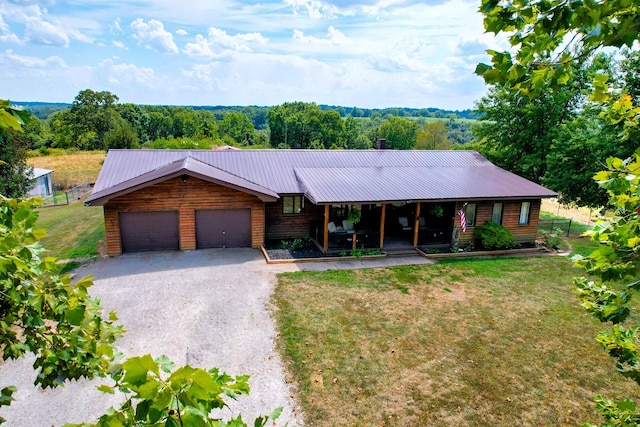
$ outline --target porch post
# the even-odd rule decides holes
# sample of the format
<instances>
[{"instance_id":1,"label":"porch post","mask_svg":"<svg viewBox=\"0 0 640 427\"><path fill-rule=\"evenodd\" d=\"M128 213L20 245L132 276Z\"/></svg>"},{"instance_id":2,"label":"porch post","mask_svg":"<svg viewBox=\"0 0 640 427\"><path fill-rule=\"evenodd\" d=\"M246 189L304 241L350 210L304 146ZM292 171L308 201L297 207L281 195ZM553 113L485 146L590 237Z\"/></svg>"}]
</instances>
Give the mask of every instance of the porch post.
<instances>
[{"instance_id":1,"label":"porch post","mask_svg":"<svg viewBox=\"0 0 640 427\"><path fill-rule=\"evenodd\" d=\"M379 245L380 249L383 249L384 239L385 222L386 208L386 204L383 203L381 209L380 230L380 240Z\"/></svg>"},{"instance_id":2,"label":"porch post","mask_svg":"<svg viewBox=\"0 0 640 427\"><path fill-rule=\"evenodd\" d=\"M325 205L324 219L323 232L324 237L323 238L323 251L325 254L328 250L329 236L328 227L330 211L330 205Z\"/></svg>"},{"instance_id":3,"label":"porch post","mask_svg":"<svg viewBox=\"0 0 640 427\"><path fill-rule=\"evenodd\" d=\"M413 233L414 231L413 240L413 246L416 247L418 246L419 228L419 220L421 208L421 202L418 202L416 206L416 210L414 224L414 228Z\"/></svg>"}]
</instances>

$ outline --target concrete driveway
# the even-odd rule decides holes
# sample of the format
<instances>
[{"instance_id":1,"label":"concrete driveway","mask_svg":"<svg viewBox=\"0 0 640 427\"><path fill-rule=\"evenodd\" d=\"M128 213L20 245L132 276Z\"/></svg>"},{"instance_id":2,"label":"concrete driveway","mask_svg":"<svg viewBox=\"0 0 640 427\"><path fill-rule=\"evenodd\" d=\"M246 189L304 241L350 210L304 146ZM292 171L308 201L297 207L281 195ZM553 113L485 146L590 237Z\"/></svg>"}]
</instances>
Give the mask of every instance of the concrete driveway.
<instances>
[{"instance_id":1,"label":"concrete driveway","mask_svg":"<svg viewBox=\"0 0 640 427\"><path fill-rule=\"evenodd\" d=\"M97 261L78 270L80 276L92 274L96 280L91 294L100 298L105 308L115 310L128 331L116 345L128 356L150 353L155 357L165 353L176 363L208 368L216 366L232 375L250 374L251 393L230 404L230 409L223 412L225 418L242 413L245 422L252 421L256 416L270 413L275 407L285 407L277 425L303 426L300 412L292 396L293 392L286 381L281 359L274 349L275 326L271 317L269 300L277 272L298 270L295 265L267 265L259 251L251 249L215 249L197 251L130 254ZM120 399L99 393L95 388L96 382L80 381L55 390L43 391L33 387L32 360L21 360L0 365L0 387L10 384L18 386L17 400L9 407L0 409L0 414L6 418L8 426L48 427L93 420L110 406L118 403Z\"/></svg>"}]
</instances>

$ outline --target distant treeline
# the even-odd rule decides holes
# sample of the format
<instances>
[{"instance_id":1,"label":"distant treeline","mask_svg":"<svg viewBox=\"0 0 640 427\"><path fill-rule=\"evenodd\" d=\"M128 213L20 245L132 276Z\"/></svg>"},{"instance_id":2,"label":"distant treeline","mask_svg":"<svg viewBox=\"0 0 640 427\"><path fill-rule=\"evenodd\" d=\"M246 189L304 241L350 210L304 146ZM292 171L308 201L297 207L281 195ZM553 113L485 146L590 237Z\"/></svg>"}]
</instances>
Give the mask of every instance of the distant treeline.
<instances>
[{"instance_id":1,"label":"distant treeline","mask_svg":"<svg viewBox=\"0 0 640 427\"><path fill-rule=\"evenodd\" d=\"M358 117L394 116L401 117L419 117L445 119L469 119L473 120L477 118L478 112L470 109L460 110L450 110L435 108L413 108L403 107L393 108L371 109L352 107L335 106L318 104L322 111L331 110L336 111L343 118L347 116ZM257 120L253 122L257 130L266 128L266 122L259 120L265 117L271 107L265 106L189 106L156 105L156 107L177 108L187 108L197 110L206 110L214 112L217 118L221 119L226 112L242 112L246 114L252 111L262 111L265 113L255 115ZM12 102L12 104L22 106L41 120L45 120L51 114L62 109L71 108L73 104L65 103L30 102Z\"/></svg>"},{"instance_id":2,"label":"distant treeline","mask_svg":"<svg viewBox=\"0 0 640 427\"><path fill-rule=\"evenodd\" d=\"M300 102L293 102L271 107L257 106L166 106L119 103L118 96L106 91L98 93L87 88L78 94L72 104L33 102L14 102L41 119L26 127L23 137L31 149L72 148L87 150L118 148L170 148L205 149L222 145L262 148L363 149L374 148L379 138L387 138L387 147L399 149L450 149L474 140L471 127L474 122L472 110L450 111L433 108L396 108L374 109L349 108Z\"/></svg>"}]
</instances>

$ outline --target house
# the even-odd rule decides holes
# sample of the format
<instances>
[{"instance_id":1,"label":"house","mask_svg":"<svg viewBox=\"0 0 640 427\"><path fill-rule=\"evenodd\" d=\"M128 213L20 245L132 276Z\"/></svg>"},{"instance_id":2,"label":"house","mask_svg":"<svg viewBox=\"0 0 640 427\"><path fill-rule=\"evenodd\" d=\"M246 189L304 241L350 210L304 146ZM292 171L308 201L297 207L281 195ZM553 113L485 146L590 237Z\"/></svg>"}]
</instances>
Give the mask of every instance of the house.
<instances>
[{"instance_id":1,"label":"house","mask_svg":"<svg viewBox=\"0 0 640 427\"><path fill-rule=\"evenodd\" d=\"M51 177L53 172L53 170L44 169L40 168L32 168L31 173L31 177L33 182L33 186L30 190L28 194L31 197L47 197L53 195L52 181Z\"/></svg>"},{"instance_id":2,"label":"house","mask_svg":"<svg viewBox=\"0 0 640 427\"><path fill-rule=\"evenodd\" d=\"M325 150L110 150L92 192L85 204L103 206L108 255L116 255L126 252L157 250L188 250L216 247L259 247L271 239L312 237L325 252L343 246L384 248L394 245L415 246L451 242L452 236L458 238L460 247L472 240L474 227L492 219L508 228L520 243L533 242L536 237L541 198L557 196L554 192L496 166L474 151ZM466 232L461 234L460 210L465 212Z\"/></svg>"}]
</instances>

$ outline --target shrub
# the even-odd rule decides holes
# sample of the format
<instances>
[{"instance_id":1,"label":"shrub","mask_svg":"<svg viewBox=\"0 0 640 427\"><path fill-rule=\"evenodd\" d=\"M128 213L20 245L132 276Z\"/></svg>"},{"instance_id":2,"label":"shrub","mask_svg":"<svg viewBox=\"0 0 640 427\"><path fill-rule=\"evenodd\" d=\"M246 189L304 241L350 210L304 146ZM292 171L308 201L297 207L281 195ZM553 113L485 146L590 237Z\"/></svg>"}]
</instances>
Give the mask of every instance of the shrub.
<instances>
[{"instance_id":1,"label":"shrub","mask_svg":"<svg viewBox=\"0 0 640 427\"><path fill-rule=\"evenodd\" d=\"M543 241L543 245L548 248L559 249L561 244L563 240L562 235L564 234L563 230L562 230L557 227L553 227L551 231L544 230L540 233L542 236Z\"/></svg>"},{"instance_id":2,"label":"shrub","mask_svg":"<svg viewBox=\"0 0 640 427\"><path fill-rule=\"evenodd\" d=\"M474 233L474 238L478 240L482 248L489 250L509 249L514 247L518 244L512 234L505 228L499 224L489 221L485 225L476 227Z\"/></svg>"}]
</instances>

